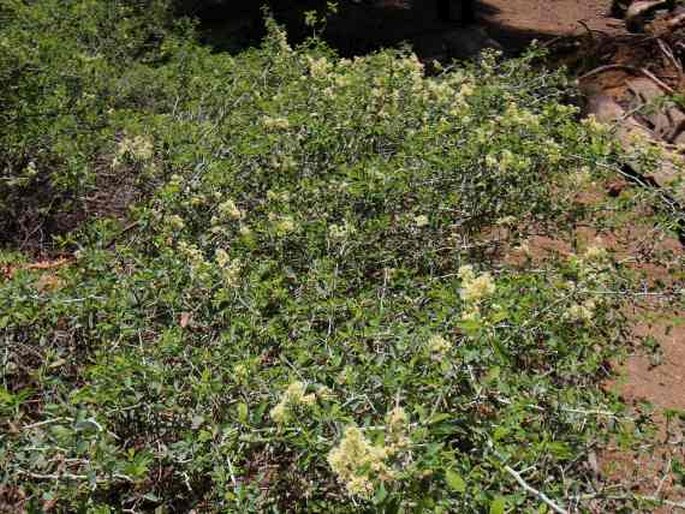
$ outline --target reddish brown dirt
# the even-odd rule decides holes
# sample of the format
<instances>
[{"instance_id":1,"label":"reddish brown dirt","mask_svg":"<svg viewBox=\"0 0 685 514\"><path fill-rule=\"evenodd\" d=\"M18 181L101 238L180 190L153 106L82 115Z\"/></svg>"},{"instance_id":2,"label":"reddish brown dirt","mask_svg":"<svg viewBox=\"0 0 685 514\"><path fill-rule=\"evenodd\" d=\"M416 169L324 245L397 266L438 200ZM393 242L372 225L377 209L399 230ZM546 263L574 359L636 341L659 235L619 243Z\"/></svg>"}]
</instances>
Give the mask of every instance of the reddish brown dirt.
<instances>
[{"instance_id":1,"label":"reddish brown dirt","mask_svg":"<svg viewBox=\"0 0 685 514\"><path fill-rule=\"evenodd\" d=\"M665 352L665 358L661 363L654 365L646 355L635 355L627 364L625 370L628 377L627 383L622 388L626 396L638 398L648 398L650 402L661 407L685 409L685 391L682 387L684 379L682 363L685 359L685 349L683 343L685 339L685 331L682 326L674 329L672 324L666 324L662 322L655 325L643 326L638 326L636 332L641 335L648 334L667 343L662 346ZM657 373L652 372L657 368Z\"/></svg>"},{"instance_id":2,"label":"reddish brown dirt","mask_svg":"<svg viewBox=\"0 0 685 514\"><path fill-rule=\"evenodd\" d=\"M649 209L635 210L626 216L607 223L607 228L597 229L597 223L578 223L569 235L537 234L526 241L526 252L514 248L504 259L511 265L524 265L529 258L533 264L557 257L566 258L592 245L602 246L610 252L613 261L634 272L641 288L625 295L628 303L623 312L630 326L626 342L634 349L628 358L614 363L614 376L606 385L607 390L615 392L630 406L629 415L636 419L645 416L652 416L655 433L637 446L624 446L613 440L597 451L597 467L605 487L616 485L639 496L655 497L681 503L685 497L685 489L672 470L685 460L684 422L666 418L670 409L685 409L685 308L682 291L685 286L685 250L679 241L652 224ZM633 188L621 180L610 180L605 184L594 184L577 194L576 201L585 206L601 209L607 193L616 196ZM641 512L669 513L679 511L672 505L648 504ZM602 211L598 210L594 217L595 221L603 217ZM593 512L592 507L591 503L586 506Z\"/></svg>"},{"instance_id":3,"label":"reddish brown dirt","mask_svg":"<svg viewBox=\"0 0 685 514\"><path fill-rule=\"evenodd\" d=\"M580 34L587 31L583 24L591 29L611 33L623 31L621 22L610 17L611 1L603 0L484 0L482 4L485 13L483 17L488 23L497 25L513 31L535 33L557 36Z\"/></svg>"},{"instance_id":4,"label":"reddish brown dirt","mask_svg":"<svg viewBox=\"0 0 685 514\"><path fill-rule=\"evenodd\" d=\"M622 21L610 17L611 0L482 0L480 20L486 27L488 33L506 49L523 47L533 39L544 40L587 34L591 31L614 36L626 33Z\"/></svg>"},{"instance_id":5,"label":"reddish brown dirt","mask_svg":"<svg viewBox=\"0 0 685 514\"><path fill-rule=\"evenodd\" d=\"M630 405L632 416L651 415L656 423L656 432L647 447L627 448L612 441L598 453L598 466L606 485L616 484L638 495L679 502L681 506L666 504L642 507L648 512L681 512L685 489L673 469L685 459L683 422L667 418L669 411L675 409L685 410L685 310L682 293L685 283L685 251L676 239L665 235L643 221L648 218L637 212L617 226L601 232L583 227L577 227L569 240L556 235L532 237L528 242L528 258L545 259L552 255L570 255L576 247L583 248L599 238L615 259L639 275L646 294L635 294L624 313L631 327L628 337L635 350L625 361L615 363L615 376L606 386ZM566 63L580 75L602 66L618 64L647 69L676 90L683 84L680 77L655 45L653 37L628 34L622 21L610 17L611 0L483 0L483 20L490 34L505 45L520 45L534 38L544 40L580 35L573 55L564 57ZM596 89L621 101L625 99L626 83L635 73L618 68L609 68L582 81L584 90ZM597 187L582 194L578 201L591 205L600 205L606 192ZM605 188L619 196L625 185L616 188L607 183ZM521 261L522 255L509 255L509 262Z\"/></svg>"}]
</instances>

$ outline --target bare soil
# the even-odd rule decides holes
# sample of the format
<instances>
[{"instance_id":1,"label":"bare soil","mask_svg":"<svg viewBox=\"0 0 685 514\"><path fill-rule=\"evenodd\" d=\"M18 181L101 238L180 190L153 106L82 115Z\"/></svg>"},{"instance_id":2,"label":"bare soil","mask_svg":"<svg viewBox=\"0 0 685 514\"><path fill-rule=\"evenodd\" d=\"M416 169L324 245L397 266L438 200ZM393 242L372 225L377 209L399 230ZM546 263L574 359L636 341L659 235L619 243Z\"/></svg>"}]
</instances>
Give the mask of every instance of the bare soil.
<instances>
[{"instance_id":1,"label":"bare soil","mask_svg":"<svg viewBox=\"0 0 685 514\"><path fill-rule=\"evenodd\" d=\"M555 38L584 35L590 30L613 35L625 34L622 21L610 17L611 0L482 0L480 21L487 27L488 33L508 48L512 46L519 47L528 43L533 39L544 40Z\"/></svg>"}]
</instances>

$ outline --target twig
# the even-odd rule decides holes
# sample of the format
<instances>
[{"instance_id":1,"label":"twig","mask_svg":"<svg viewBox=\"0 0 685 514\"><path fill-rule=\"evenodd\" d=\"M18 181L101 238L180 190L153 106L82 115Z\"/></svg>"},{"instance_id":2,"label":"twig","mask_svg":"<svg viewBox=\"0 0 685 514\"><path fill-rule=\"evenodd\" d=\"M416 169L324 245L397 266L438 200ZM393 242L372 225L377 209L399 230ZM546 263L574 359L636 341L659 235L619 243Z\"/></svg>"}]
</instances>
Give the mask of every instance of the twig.
<instances>
[{"instance_id":1,"label":"twig","mask_svg":"<svg viewBox=\"0 0 685 514\"><path fill-rule=\"evenodd\" d=\"M632 499L650 502L685 510L685 502L678 502L666 499L663 499L652 496L648 496L629 494L611 494L607 495L600 493L594 493L590 494L584 494L572 497L576 501L589 500L597 498L602 498L612 500L628 500Z\"/></svg>"},{"instance_id":2,"label":"twig","mask_svg":"<svg viewBox=\"0 0 685 514\"><path fill-rule=\"evenodd\" d=\"M644 176L625 163L624 165L625 169L605 164L600 162L595 164L608 170L615 171L631 181L646 189L654 192L678 219L682 219L683 213L683 209L675 199L664 192L664 188L657 183L650 177ZM577 155L572 156L580 161L587 161L584 157Z\"/></svg>"},{"instance_id":3,"label":"twig","mask_svg":"<svg viewBox=\"0 0 685 514\"><path fill-rule=\"evenodd\" d=\"M230 456L227 455L226 458L227 463L232 484L233 484L234 488L238 488L239 486L238 482L235 475L233 466L231 461Z\"/></svg>"},{"instance_id":4,"label":"twig","mask_svg":"<svg viewBox=\"0 0 685 514\"><path fill-rule=\"evenodd\" d=\"M653 502L658 503L672 507L685 510L685 502L677 502L665 499L661 499L653 497L645 496L638 496L638 498L648 501L652 501Z\"/></svg>"},{"instance_id":5,"label":"twig","mask_svg":"<svg viewBox=\"0 0 685 514\"><path fill-rule=\"evenodd\" d=\"M17 469L17 473L38 480L48 480L59 481L64 479L77 481L90 480L91 476L69 473L64 473L44 474L31 472L23 469ZM132 478L126 475L115 473L113 473L112 478L129 482L135 482ZM96 482L100 483L104 483L108 481L108 479L102 478L96 478Z\"/></svg>"},{"instance_id":6,"label":"twig","mask_svg":"<svg viewBox=\"0 0 685 514\"><path fill-rule=\"evenodd\" d=\"M623 70L638 74L642 74L654 82L663 89L672 94L676 92L670 87L645 68L640 68L633 66L621 64L609 64L607 65L600 66L578 77L578 81L581 81L593 76L607 71L616 70Z\"/></svg>"},{"instance_id":7,"label":"twig","mask_svg":"<svg viewBox=\"0 0 685 514\"><path fill-rule=\"evenodd\" d=\"M140 225L140 221L134 221L125 226L125 227L112 237L108 243L103 247L109 249L115 245L118 239L124 235Z\"/></svg>"},{"instance_id":8,"label":"twig","mask_svg":"<svg viewBox=\"0 0 685 514\"><path fill-rule=\"evenodd\" d=\"M28 430L40 427L46 425L63 421L73 421L71 418L59 417L58 418L50 419L23 426L20 430Z\"/></svg>"},{"instance_id":9,"label":"twig","mask_svg":"<svg viewBox=\"0 0 685 514\"><path fill-rule=\"evenodd\" d=\"M606 64L593 69L578 77L578 81L584 80L592 76L608 71L620 69L626 71L637 72L638 68L632 66L620 64Z\"/></svg>"},{"instance_id":10,"label":"twig","mask_svg":"<svg viewBox=\"0 0 685 514\"><path fill-rule=\"evenodd\" d=\"M682 81L683 75L683 69L681 64L677 60L674 55L672 51L665 42L661 39L657 37L657 42L660 49L667 59L674 67L678 73L679 81Z\"/></svg>"},{"instance_id":11,"label":"twig","mask_svg":"<svg viewBox=\"0 0 685 514\"><path fill-rule=\"evenodd\" d=\"M636 297L666 297L668 298L677 297L685 294L685 289L678 289L671 291L642 291L620 290L597 290L583 289L581 292L588 294L601 295L629 296Z\"/></svg>"},{"instance_id":12,"label":"twig","mask_svg":"<svg viewBox=\"0 0 685 514\"><path fill-rule=\"evenodd\" d=\"M55 260L39 261L40 262L20 264L13 266L9 266L3 267L2 272L5 278L11 279L16 272L22 270L48 270L58 268L73 262L73 256L67 256L65 257L61 257Z\"/></svg>"},{"instance_id":13,"label":"twig","mask_svg":"<svg viewBox=\"0 0 685 514\"><path fill-rule=\"evenodd\" d=\"M508 465L504 465L504 469L528 492L536 496L554 511L559 514L568 514L567 510L557 504L542 492L532 487L521 477L521 475Z\"/></svg>"},{"instance_id":14,"label":"twig","mask_svg":"<svg viewBox=\"0 0 685 514\"><path fill-rule=\"evenodd\" d=\"M660 494L665 482L668 478L670 475L671 468L672 464L672 458L669 458L665 473L664 474L659 483L657 488L653 495L654 497L658 498Z\"/></svg>"},{"instance_id":15,"label":"twig","mask_svg":"<svg viewBox=\"0 0 685 514\"><path fill-rule=\"evenodd\" d=\"M577 20L577 24L578 23L584 27L588 34L592 43L594 43L595 42L595 38L593 32L587 24L587 23L582 20Z\"/></svg>"},{"instance_id":16,"label":"twig","mask_svg":"<svg viewBox=\"0 0 685 514\"><path fill-rule=\"evenodd\" d=\"M674 95L675 90L662 81L645 68L640 68L640 72L653 81L658 85L669 93Z\"/></svg>"}]
</instances>

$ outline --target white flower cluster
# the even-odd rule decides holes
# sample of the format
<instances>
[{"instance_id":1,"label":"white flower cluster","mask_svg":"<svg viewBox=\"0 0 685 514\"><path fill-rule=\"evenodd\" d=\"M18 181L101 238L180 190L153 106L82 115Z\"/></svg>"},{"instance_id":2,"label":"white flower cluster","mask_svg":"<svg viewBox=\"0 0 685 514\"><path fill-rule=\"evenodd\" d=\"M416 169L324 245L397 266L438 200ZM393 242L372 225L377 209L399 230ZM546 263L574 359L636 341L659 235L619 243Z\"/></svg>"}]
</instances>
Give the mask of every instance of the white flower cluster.
<instances>
[{"instance_id":1,"label":"white flower cluster","mask_svg":"<svg viewBox=\"0 0 685 514\"><path fill-rule=\"evenodd\" d=\"M371 444L358 427L354 426L347 427L338 446L332 449L328 456L329 464L350 495L366 498L371 496L377 483L391 480L395 477L388 460L397 456L410 446L410 440L408 436L409 418L405 410L401 407L397 406L386 415L385 438L385 444L381 446Z\"/></svg>"},{"instance_id":2,"label":"white flower cluster","mask_svg":"<svg viewBox=\"0 0 685 514\"><path fill-rule=\"evenodd\" d=\"M126 136L117 143L117 156L114 161L114 165L118 164L118 158L123 157L127 157L139 161L145 161L151 159L154 154L154 144L150 139L140 135L132 137Z\"/></svg>"},{"instance_id":3,"label":"white flower cluster","mask_svg":"<svg viewBox=\"0 0 685 514\"><path fill-rule=\"evenodd\" d=\"M446 352L449 350L450 346L449 342L441 335L435 334L429 338L428 343L428 350L431 356L435 360L440 360L444 357Z\"/></svg>"},{"instance_id":4,"label":"white flower cluster","mask_svg":"<svg viewBox=\"0 0 685 514\"><path fill-rule=\"evenodd\" d=\"M589 299L581 303L572 305L567 311L567 317L570 321L577 322L587 322L591 321L594 315L596 307L595 300Z\"/></svg>"},{"instance_id":5,"label":"white flower cluster","mask_svg":"<svg viewBox=\"0 0 685 514\"><path fill-rule=\"evenodd\" d=\"M178 231L182 230L185 226L185 222L181 216L176 214L168 215L164 218L165 225L174 231Z\"/></svg>"},{"instance_id":6,"label":"white flower cluster","mask_svg":"<svg viewBox=\"0 0 685 514\"><path fill-rule=\"evenodd\" d=\"M490 274L486 273L476 275L471 265L462 265L458 271L458 275L462 282L462 288L460 294L463 300L468 303L477 303L485 298L494 294L495 290L495 284Z\"/></svg>"},{"instance_id":7,"label":"white flower cluster","mask_svg":"<svg viewBox=\"0 0 685 514\"><path fill-rule=\"evenodd\" d=\"M505 149L497 153L490 153L485 155L485 163L488 168L499 170L501 172L505 172L511 170L520 170L528 168L530 165L530 160L526 157L518 156L509 150Z\"/></svg>"},{"instance_id":8,"label":"white flower cluster","mask_svg":"<svg viewBox=\"0 0 685 514\"><path fill-rule=\"evenodd\" d=\"M230 287L235 287L238 283L239 278L242 267L240 262L238 259L232 260L226 251L222 249L217 249L215 253L215 261L219 267L221 269L225 284Z\"/></svg>"},{"instance_id":9,"label":"white flower cluster","mask_svg":"<svg viewBox=\"0 0 685 514\"><path fill-rule=\"evenodd\" d=\"M507 106L503 115L498 118L499 122L506 127L514 127L519 126L527 128L533 128L539 126L540 122L539 116L532 112L524 108L521 108L516 102L510 102Z\"/></svg>"},{"instance_id":10,"label":"white flower cluster","mask_svg":"<svg viewBox=\"0 0 685 514\"><path fill-rule=\"evenodd\" d=\"M341 224L331 224L328 229L328 234L331 240L338 241L343 241L356 232L355 227L351 224L346 221Z\"/></svg>"},{"instance_id":11,"label":"white flower cluster","mask_svg":"<svg viewBox=\"0 0 685 514\"><path fill-rule=\"evenodd\" d=\"M267 116L262 119L262 123L264 127L268 130L272 131L276 131L287 130L290 126L288 119L280 117L269 117Z\"/></svg>"},{"instance_id":12,"label":"white flower cluster","mask_svg":"<svg viewBox=\"0 0 685 514\"><path fill-rule=\"evenodd\" d=\"M489 273L484 273L477 276L471 265L462 265L458 271L458 276L462 281L462 287L459 294L466 304L466 309L462 317L467 320L474 320L480 318L480 305L483 300L493 295L496 289L494 281Z\"/></svg>"},{"instance_id":13,"label":"white flower cluster","mask_svg":"<svg viewBox=\"0 0 685 514\"><path fill-rule=\"evenodd\" d=\"M577 267L579 279L583 287L602 287L609 276L607 272L610 270L610 257L606 248L601 245L599 239L595 244L587 247L582 257L571 256L571 261ZM569 321L587 323L591 321L595 316L597 309L602 304L601 300L590 298L573 305L567 309L566 317ZM575 283L573 287L578 287Z\"/></svg>"},{"instance_id":14,"label":"white flower cluster","mask_svg":"<svg viewBox=\"0 0 685 514\"><path fill-rule=\"evenodd\" d=\"M390 471L384 462L387 456L385 448L373 446L364 436L359 428L355 426L351 426L346 429L340 442L328 455L329 464L340 480L345 486L349 494L353 496L370 497L374 489L374 484L377 479L387 479Z\"/></svg>"},{"instance_id":15,"label":"white flower cluster","mask_svg":"<svg viewBox=\"0 0 685 514\"><path fill-rule=\"evenodd\" d=\"M422 228L428 225L429 225L429 220L428 216L424 215L418 215L414 217L414 223L417 228Z\"/></svg>"},{"instance_id":16,"label":"white flower cluster","mask_svg":"<svg viewBox=\"0 0 685 514\"><path fill-rule=\"evenodd\" d=\"M312 405L316 400L316 394L305 394L306 386L302 381L295 381L290 384L282 395L278 404L270 410L270 416L277 424L281 425L290 420L294 409L298 406L305 406Z\"/></svg>"},{"instance_id":17,"label":"white flower cluster","mask_svg":"<svg viewBox=\"0 0 685 514\"><path fill-rule=\"evenodd\" d=\"M233 200L228 199L220 203L217 207L217 215L215 219L218 221L225 220L238 220L242 218L244 214L237 206Z\"/></svg>"},{"instance_id":18,"label":"white flower cluster","mask_svg":"<svg viewBox=\"0 0 685 514\"><path fill-rule=\"evenodd\" d=\"M273 229L277 237L281 237L285 236L295 231L297 227L294 220L292 216L284 215L286 216L279 216L271 212L268 217L272 224Z\"/></svg>"},{"instance_id":19,"label":"white flower cluster","mask_svg":"<svg viewBox=\"0 0 685 514\"><path fill-rule=\"evenodd\" d=\"M329 74L332 70L332 64L329 60L324 57L315 58L307 55L307 62L311 76L315 78L327 78Z\"/></svg>"}]
</instances>

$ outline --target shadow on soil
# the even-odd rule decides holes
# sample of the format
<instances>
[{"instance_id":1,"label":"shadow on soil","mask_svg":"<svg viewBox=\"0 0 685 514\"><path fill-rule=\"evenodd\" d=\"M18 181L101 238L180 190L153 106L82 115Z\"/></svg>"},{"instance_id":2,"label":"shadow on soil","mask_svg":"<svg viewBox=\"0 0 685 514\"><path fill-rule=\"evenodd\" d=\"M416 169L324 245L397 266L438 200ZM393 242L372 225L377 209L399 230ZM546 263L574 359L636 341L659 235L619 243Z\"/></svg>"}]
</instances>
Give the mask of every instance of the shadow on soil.
<instances>
[{"instance_id":1,"label":"shadow on soil","mask_svg":"<svg viewBox=\"0 0 685 514\"><path fill-rule=\"evenodd\" d=\"M517 54L534 39L545 41L556 35L522 30L500 25L492 21L497 13L495 8L476 2L474 13L452 13L452 19L461 21L446 21L435 0L380 0L372 3L341 2L337 14L330 16L323 35L324 39L343 56L361 55L383 48L408 44L424 60L438 59L445 60L471 58L484 48L491 47L500 48L508 54ZM263 14L259 2L239 0L229 2L217 1L198 9L187 9L183 12L199 18L203 42L220 51L236 52L258 44L264 36ZM312 29L304 24L305 12L321 7L322 1L309 0L296 3L277 1L271 3L271 9L277 21L285 26L292 41L299 42L312 35Z\"/></svg>"}]
</instances>

